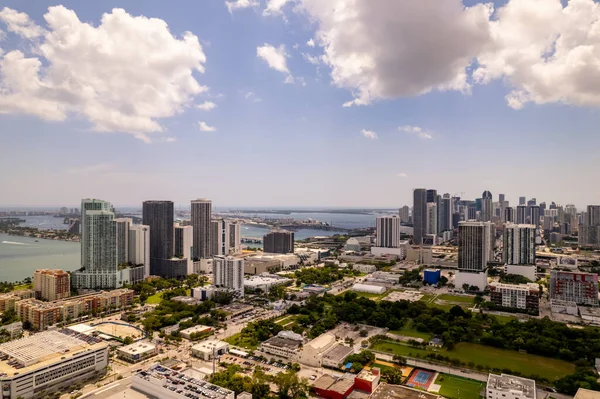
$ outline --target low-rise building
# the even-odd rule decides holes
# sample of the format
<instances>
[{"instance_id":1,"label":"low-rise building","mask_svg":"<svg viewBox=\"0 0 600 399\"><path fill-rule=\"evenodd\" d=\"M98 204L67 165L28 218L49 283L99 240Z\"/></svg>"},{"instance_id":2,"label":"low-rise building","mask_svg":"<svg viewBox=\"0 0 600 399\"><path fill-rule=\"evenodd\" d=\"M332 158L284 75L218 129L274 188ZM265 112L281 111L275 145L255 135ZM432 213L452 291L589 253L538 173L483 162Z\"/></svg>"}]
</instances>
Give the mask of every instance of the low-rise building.
<instances>
[{"instance_id":1,"label":"low-rise building","mask_svg":"<svg viewBox=\"0 0 600 399\"><path fill-rule=\"evenodd\" d=\"M188 305L193 305L191 306L198 305L201 301L201 299L189 296L176 296L170 299L174 301L182 303Z\"/></svg>"},{"instance_id":2,"label":"low-rise building","mask_svg":"<svg viewBox=\"0 0 600 399\"><path fill-rule=\"evenodd\" d=\"M351 347L343 345L338 343L323 353L321 361L321 365L324 367L339 368L343 365L346 358L354 353L354 349Z\"/></svg>"},{"instance_id":3,"label":"low-rise building","mask_svg":"<svg viewBox=\"0 0 600 399\"><path fill-rule=\"evenodd\" d=\"M233 303L219 308L219 310L225 311L227 314L227 320L246 314L254 310L254 306L241 303Z\"/></svg>"},{"instance_id":4,"label":"low-rise building","mask_svg":"<svg viewBox=\"0 0 600 399\"><path fill-rule=\"evenodd\" d=\"M201 325L197 325L180 331L180 336L185 339L190 340L198 336L201 337L206 337L212 333L212 327Z\"/></svg>"},{"instance_id":5,"label":"low-rise building","mask_svg":"<svg viewBox=\"0 0 600 399\"><path fill-rule=\"evenodd\" d=\"M353 266L353 270L358 270L359 272L369 274L374 272L378 270L377 269L375 265L365 264L356 264L354 265Z\"/></svg>"},{"instance_id":6,"label":"low-rise building","mask_svg":"<svg viewBox=\"0 0 600 399\"><path fill-rule=\"evenodd\" d=\"M365 281L374 283L383 284L387 286L391 286L395 285L399 283L399 279L402 274L380 271L378 271L373 273L369 276L365 278Z\"/></svg>"},{"instance_id":7,"label":"low-rise building","mask_svg":"<svg viewBox=\"0 0 600 399\"><path fill-rule=\"evenodd\" d=\"M2 389L2 398L22 398L27 399L41 396L41 392L50 393L85 380L103 372L108 364L108 345L95 337L84 336L68 330L41 332L40 333L6 343L0 345L0 385Z\"/></svg>"},{"instance_id":8,"label":"low-rise building","mask_svg":"<svg viewBox=\"0 0 600 399\"><path fill-rule=\"evenodd\" d=\"M208 339L200 342L192 347L191 350L192 355L203 360L208 361L212 360L214 357L218 357L224 354L228 353L229 345L227 342L222 341L214 339Z\"/></svg>"},{"instance_id":9,"label":"low-rise building","mask_svg":"<svg viewBox=\"0 0 600 399\"><path fill-rule=\"evenodd\" d=\"M524 378L505 374L498 375L494 374L489 374L486 390L486 399L536 399L536 385L534 380Z\"/></svg>"},{"instance_id":10,"label":"low-rise building","mask_svg":"<svg viewBox=\"0 0 600 399\"><path fill-rule=\"evenodd\" d=\"M139 341L132 344L118 348L117 353L118 357L122 359L131 363L136 363L156 355L158 353L156 347L153 343L146 341Z\"/></svg>"},{"instance_id":11,"label":"low-rise building","mask_svg":"<svg viewBox=\"0 0 600 399\"><path fill-rule=\"evenodd\" d=\"M324 333L305 344L302 349L298 354L297 359L300 363L310 366L316 367L321 366L322 359L324 352L331 348L336 344L336 340L335 336L329 333Z\"/></svg>"},{"instance_id":12,"label":"low-rise building","mask_svg":"<svg viewBox=\"0 0 600 399\"><path fill-rule=\"evenodd\" d=\"M521 309L537 313L539 310L539 302L540 292L539 285L534 283L520 284L507 284L496 282L489 283L491 301L497 306L507 308Z\"/></svg>"},{"instance_id":13,"label":"low-rise building","mask_svg":"<svg viewBox=\"0 0 600 399\"><path fill-rule=\"evenodd\" d=\"M600 392L586 389L582 388L579 388L576 394L573 399L600 399Z\"/></svg>"},{"instance_id":14,"label":"low-rise building","mask_svg":"<svg viewBox=\"0 0 600 399\"><path fill-rule=\"evenodd\" d=\"M509 274L520 275L534 282L537 278L536 274L537 272L537 265L510 265L508 264L504 266L504 273Z\"/></svg>"},{"instance_id":15,"label":"low-rise building","mask_svg":"<svg viewBox=\"0 0 600 399\"><path fill-rule=\"evenodd\" d=\"M23 324L21 321L17 321L6 325L0 326L0 330L3 330L7 332L11 337L11 339L21 336L23 332Z\"/></svg>"},{"instance_id":16,"label":"low-rise building","mask_svg":"<svg viewBox=\"0 0 600 399\"><path fill-rule=\"evenodd\" d=\"M341 378L337 379L330 375L324 374L312 383L311 390L320 397L330 399L345 399L351 394L354 388L354 378Z\"/></svg>"},{"instance_id":17,"label":"low-rise building","mask_svg":"<svg viewBox=\"0 0 600 399\"><path fill-rule=\"evenodd\" d=\"M304 341L303 337L290 331L280 331L277 335L261 343L259 348L262 352L275 355L287 359L293 360L297 359L298 354Z\"/></svg>"},{"instance_id":18,"label":"low-rise building","mask_svg":"<svg viewBox=\"0 0 600 399\"><path fill-rule=\"evenodd\" d=\"M439 269L426 269L425 271L424 269L424 274L423 279L425 283L432 285L438 284L440 280L441 276L441 270Z\"/></svg>"},{"instance_id":19,"label":"low-rise building","mask_svg":"<svg viewBox=\"0 0 600 399\"><path fill-rule=\"evenodd\" d=\"M189 393L200 398L223 399L235 399L235 393L227 389L212 384L206 381L196 379L174 370L158 364L154 364L147 369L135 373L132 377L132 387L137 390L156 398L177 399L189 399Z\"/></svg>"},{"instance_id":20,"label":"low-rise building","mask_svg":"<svg viewBox=\"0 0 600 399\"><path fill-rule=\"evenodd\" d=\"M244 283L244 288L248 293L252 293L259 289L264 293L268 292L271 287L278 285L285 285L289 284L293 281L288 278L273 274L262 274L257 276L252 276L245 278Z\"/></svg>"},{"instance_id":21,"label":"low-rise building","mask_svg":"<svg viewBox=\"0 0 600 399\"><path fill-rule=\"evenodd\" d=\"M202 287L197 287L192 289L191 292L191 296L202 301L209 300L213 298L217 292L221 291L222 290L218 288L213 286L204 286Z\"/></svg>"},{"instance_id":22,"label":"low-rise building","mask_svg":"<svg viewBox=\"0 0 600 399\"><path fill-rule=\"evenodd\" d=\"M580 315L583 320L589 323L597 325L600 325L600 308L592 307L585 307L583 306L578 308L579 310Z\"/></svg>"},{"instance_id":23,"label":"low-rise building","mask_svg":"<svg viewBox=\"0 0 600 399\"><path fill-rule=\"evenodd\" d=\"M361 292L371 293L376 294L382 294L386 292L387 288L384 286L357 283L352 286L352 291Z\"/></svg>"},{"instance_id":24,"label":"low-rise building","mask_svg":"<svg viewBox=\"0 0 600 399\"><path fill-rule=\"evenodd\" d=\"M578 315L578 305L574 302L570 301L550 300L552 313L565 314L576 316Z\"/></svg>"},{"instance_id":25,"label":"low-rise building","mask_svg":"<svg viewBox=\"0 0 600 399\"><path fill-rule=\"evenodd\" d=\"M379 384L381 373L379 368L375 367L369 370L363 369L355 378L355 389L358 390L370 393L373 393Z\"/></svg>"}]
</instances>

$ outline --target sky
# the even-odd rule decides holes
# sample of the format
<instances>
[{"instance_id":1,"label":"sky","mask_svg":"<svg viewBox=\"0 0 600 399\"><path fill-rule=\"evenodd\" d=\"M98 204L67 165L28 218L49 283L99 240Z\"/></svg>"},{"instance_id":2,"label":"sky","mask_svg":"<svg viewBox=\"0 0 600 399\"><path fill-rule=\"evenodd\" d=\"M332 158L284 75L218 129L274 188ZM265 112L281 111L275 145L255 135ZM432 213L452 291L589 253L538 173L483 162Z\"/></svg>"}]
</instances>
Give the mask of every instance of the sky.
<instances>
[{"instance_id":1,"label":"sky","mask_svg":"<svg viewBox=\"0 0 600 399\"><path fill-rule=\"evenodd\" d=\"M60 2L3 0L0 10L0 206L74 206L87 197L106 199L119 206L138 206L147 199L167 199L183 205L195 198L210 198L216 206L310 207L396 207L412 203L412 189L424 187L474 200L486 189L516 204L519 196L581 207L599 202L600 142L600 6L592 0L506 0L488 4L473 0L290 0L68 1Z\"/></svg>"}]
</instances>

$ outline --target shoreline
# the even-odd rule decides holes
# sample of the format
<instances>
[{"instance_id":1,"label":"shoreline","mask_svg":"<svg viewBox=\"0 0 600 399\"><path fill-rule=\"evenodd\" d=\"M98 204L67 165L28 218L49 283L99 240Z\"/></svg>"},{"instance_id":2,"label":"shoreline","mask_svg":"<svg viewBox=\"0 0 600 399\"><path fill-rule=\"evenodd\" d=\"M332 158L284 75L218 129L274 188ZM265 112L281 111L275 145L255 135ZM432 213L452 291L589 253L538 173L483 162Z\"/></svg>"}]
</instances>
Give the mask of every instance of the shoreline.
<instances>
[{"instance_id":1,"label":"shoreline","mask_svg":"<svg viewBox=\"0 0 600 399\"><path fill-rule=\"evenodd\" d=\"M59 237L45 235L42 233L36 233L41 235L39 236L32 234L16 234L13 232L4 230L0 230L0 234L5 234L9 236L30 238L38 240L41 239L55 241L73 242L80 243L80 238L79 236L67 238L63 238ZM53 232L58 231L56 230L48 230L48 232ZM64 231L66 230L57 230L59 231Z\"/></svg>"}]
</instances>

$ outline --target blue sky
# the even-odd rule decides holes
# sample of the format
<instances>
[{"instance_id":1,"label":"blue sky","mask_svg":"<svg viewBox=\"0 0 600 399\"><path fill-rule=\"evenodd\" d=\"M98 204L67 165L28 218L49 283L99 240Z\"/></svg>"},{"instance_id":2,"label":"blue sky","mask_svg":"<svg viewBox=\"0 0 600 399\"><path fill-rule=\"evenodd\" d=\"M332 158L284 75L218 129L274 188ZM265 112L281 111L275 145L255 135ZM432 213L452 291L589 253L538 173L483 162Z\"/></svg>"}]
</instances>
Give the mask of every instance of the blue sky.
<instances>
[{"instance_id":1,"label":"blue sky","mask_svg":"<svg viewBox=\"0 0 600 399\"><path fill-rule=\"evenodd\" d=\"M100 197L119 205L136 206L146 199L170 199L183 204L196 197L211 198L217 206L253 206L394 207L412 203L412 188L428 187L474 199L487 189L495 195L502 192L514 204L519 196L536 197L541 201L581 205L599 202L600 188L595 184L600 167L598 105L593 86L587 94L571 83L582 79L582 70L551 69L555 75L533 76L527 60L511 61L515 74L487 68L488 82L475 84L472 73L479 65L496 65L499 56L510 60L515 44L487 49L489 39L482 39L470 29L467 41L473 38L473 47L455 51L480 58L467 66L469 90L439 90L448 81L436 79L440 66L433 57L416 66L433 86L416 88L428 93L416 94L396 81L394 65L405 65L406 60L381 58L374 63L390 62L385 72L360 75L356 79L373 89L367 105L341 106L359 96L357 87L332 79L332 68L343 68L342 51L359 53L348 43L320 41L313 48L305 43L327 29L329 15L312 0L285 5L277 15L263 15L266 2L229 12L223 0L197 1L92 2L62 1L63 8L74 11L80 21L98 28L103 14L120 7L132 17L144 16L165 21L174 40L181 40L187 30L197 37L206 58L203 74L191 68L195 80L209 90L190 96L171 116L151 118L161 126L162 132L147 132L148 141L136 137L134 132L98 129L99 122L74 104L60 121L49 115L34 114L26 107L14 109L0 100L0 206L76 205L83 197ZM17 49L29 57L39 57L43 69L57 61L41 56L36 48L50 39L41 34L33 38L11 31L6 14L0 25L5 37L0 43L4 56ZM52 31L43 16L54 3L5 0L3 6L28 15L34 25ZM267 44L276 48L285 46L287 72L278 71L257 55L257 48ZM407 42L420 41L405 30L397 37L382 24L381 32L368 32L371 40L381 34L393 40L383 49L393 55ZM515 1L513 13L503 16L496 10L489 21L502 21L503 33L516 31L514 14L524 11L529 0ZM505 97L513 91L533 88L518 109L509 105ZM328 51L337 51L317 67L306 60L302 53L317 57ZM441 50L425 39L415 54L436 54ZM208 112L194 107L209 100L217 106ZM424 19L422 29L439 22L436 14ZM373 7L396 7L386 0L377 0ZM587 43L588 37L570 45L573 51ZM362 24L380 16L365 13ZM369 41L358 32L351 42ZM362 130L376 133L376 139L365 137ZM217 130L201 131L199 122ZM130 51L135 39L118 51ZM92 41L79 47L80 54L86 46L98 46ZM283 83L289 73L296 83ZM432 139L422 139L417 132L431 135ZM479 4L475 0L465 3L466 7ZM552 33L566 37L567 31ZM7 79L0 86L7 90ZM547 18L562 18L558 13ZM532 33L538 28L531 22ZM425 0L434 5L438 0Z\"/></svg>"}]
</instances>

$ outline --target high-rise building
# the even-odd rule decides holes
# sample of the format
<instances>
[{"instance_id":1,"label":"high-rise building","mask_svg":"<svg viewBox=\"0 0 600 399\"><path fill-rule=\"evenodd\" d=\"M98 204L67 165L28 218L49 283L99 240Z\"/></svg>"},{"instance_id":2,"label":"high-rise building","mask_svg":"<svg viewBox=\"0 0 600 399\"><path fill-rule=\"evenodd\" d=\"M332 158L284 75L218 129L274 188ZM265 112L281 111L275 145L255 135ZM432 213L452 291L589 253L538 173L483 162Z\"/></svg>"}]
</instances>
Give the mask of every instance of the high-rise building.
<instances>
[{"instance_id":1,"label":"high-rise building","mask_svg":"<svg viewBox=\"0 0 600 399\"><path fill-rule=\"evenodd\" d=\"M237 258L229 256L226 257L222 256L216 256L213 261L213 284L217 287L227 288L228 289L237 292L240 297L244 297L244 260L241 258Z\"/></svg>"},{"instance_id":2,"label":"high-rise building","mask_svg":"<svg viewBox=\"0 0 600 399\"><path fill-rule=\"evenodd\" d=\"M504 203L505 199L505 194L499 194L499 202L500 204Z\"/></svg>"},{"instance_id":3,"label":"high-rise building","mask_svg":"<svg viewBox=\"0 0 600 399\"><path fill-rule=\"evenodd\" d=\"M186 258L180 259L174 257L174 209L173 202L169 201L145 201L143 204L143 224L150 226L150 270L151 274L169 278L182 278L187 274L188 268L188 261Z\"/></svg>"},{"instance_id":4,"label":"high-rise building","mask_svg":"<svg viewBox=\"0 0 600 399\"><path fill-rule=\"evenodd\" d=\"M437 236L438 232L437 227L438 229L438 209L436 203L427 203L427 211L426 230L426 234L431 235Z\"/></svg>"},{"instance_id":5,"label":"high-rise building","mask_svg":"<svg viewBox=\"0 0 600 399\"><path fill-rule=\"evenodd\" d=\"M427 203L428 193L426 189L419 188L414 190L413 195L413 224L414 228L413 235L413 242L417 245L421 245L424 237L426 233L427 213Z\"/></svg>"},{"instance_id":6,"label":"high-rise building","mask_svg":"<svg viewBox=\"0 0 600 399\"><path fill-rule=\"evenodd\" d=\"M73 286L77 289L111 289L118 288L121 284L118 277L117 260L115 215L109 202L95 199L83 199L82 203L81 226L81 251L82 255L81 262L81 269L72 274Z\"/></svg>"},{"instance_id":7,"label":"high-rise building","mask_svg":"<svg viewBox=\"0 0 600 399\"><path fill-rule=\"evenodd\" d=\"M534 225L515 224L509 223L505 227L503 237L503 259L506 264L511 265L536 265L535 241L536 229Z\"/></svg>"},{"instance_id":8,"label":"high-rise building","mask_svg":"<svg viewBox=\"0 0 600 399\"><path fill-rule=\"evenodd\" d=\"M518 205L516 211L516 223L519 224L525 224L527 221L527 207L523 205Z\"/></svg>"},{"instance_id":9,"label":"high-rise building","mask_svg":"<svg viewBox=\"0 0 600 399\"><path fill-rule=\"evenodd\" d=\"M577 209L575 205L571 204L567 204L565 207L564 212L569 215L576 217L577 215Z\"/></svg>"},{"instance_id":10,"label":"high-rise building","mask_svg":"<svg viewBox=\"0 0 600 399\"><path fill-rule=\"evenodd\" d=\"M514 208L510 207L506 207L504 210L504 221L507 222L511 222L511 223L515 221L515 212Z\"/></svg>"},{"instance_id":11,"label":"high-rise building","mask_svg":"<svg viewBox=\"0 0 600 399\"><path fill-rule=\"evenodd\" d=\"M294 252L294 232L283 231L272 231L267 234L263 237L263 248L265 253L274 253L285 254Z\"/></svg>"},{"instance_id":12,"label":"high-rise building","mask_svg":"<svg viewBox=\"0 0 600 399\"><path fill-rule=\"evenodd\" d=\"M129 233L129 243L128 247L129 251L129 262L137 266L143 266L143 277L145 278L150 275L150 227L146 225L131 225Z\"/></svg>"},{"instance_id":13,"label":"high-rise building","mask_svg":"<svg viewBox=\"0 0 600 399\"><path fill-rule=\"evenodd\" d=\"M194 274L193 261L193 230L192 226L182 226L176 225L174 229L174 251L176 257L187 260L186 274Z\"/></svg>"},{"instance_id":14,"label":"high-rise building","mask_svg":"<svg viewBox=\"0 0 600 399\"><path fill-rule=\"evenodd\" d=\"M47 301L53 301L69 297L70 295L70 274L62 270L39 269L34 272L33 281L33 288L37 298Z\"/></svg>"},{"instance_id":15,"label":"high-rise building","mask_svg":"<svg viewBox=\"0 0 600 399\"><path fill-rule=\"evenodd\" d=\"M531 198L531 199L527 201L527 205L528 207L533 206L537 204L537 202L536 198Z\"/></svg>"},{"instance_id":16,"label":"high-rise building","mask_svg":"<svg viewBox=\"0 0 600 399\"><path fill-rule=\"evenodd\" d=\"M488 222L467 221L459 223L458 246L458 269L464 271L473 271L477 272L484 271L487 267L488 262L493 258L492 237L492 224Z\"/></svg>"},{"instance_id":17,"label":"high-rise building","mask_svg":"<svg viewBox=\"0 0 600 399\"><path fill-rule=\"evenodd\" d=\"M115 218L116 228L116 238L117 260L117 264L120 265L127 263L129 260L129 231L132 224L132 218Z\"/></svg>"},{"instance_id":18,"label":"high-rise building","mask_svg":"<svg viewBox=\"0 0 600 399\"><path fill-rule=\"evenodd\" d=\"M582 223L579 224L578 239L579 246L585 246L600 247L600 205L587 205L587 212L582 212Z\"/></svg>"},{"instance_id":19,"label":"high-rise building","mask_svg":"<svg viewBox=\"0 0 600 399\"><path fill-rule=\"evenodd\" d=\"M555 270L551 270L550 287L550 299L557 300L574 302L581 305L599 306L598 295L598 275L596 274L577 272L567 272Z\"/></svg>"},{"instance_id":20,"label":"high-rise building","mask_svg":"<svg viewBox=\"0 0 600 399\"><path fill-rule=\"evenodd\" d=\"M377 247L390 248L395 248L399 247L400 237L400 218L393 216L385 216L381 217L376 217L376 224Z\"/></svg>"},{"instance_id":21,"label":"high-rise building","mask_svg":"<svg viewBox=\"0 0 600 399\"><path fill-rule=\"evenodd\" d=\"M399 209L399 215L401 224L402 223L407 223L410 221L409 214L410 209L409 207L405 205Z\"/></svg>"},{"instance_id":22,"label":"high-rise building","mask_svg":"<svg viewBox=\"0 0 600 399\"><path fill-rule=\"evenodd\" d=\"M427 190L426 191L427 199L427 203L437 203L437 190L433 189L429 189Z\"/></svg>"},{"instance_id":23,"label":"high-rise building","mask_svg":"<svg viewBox=\"0 0 600 399\"><path fill-rule=\"evenodd\" d=\"M481 204L481 220L485 222L490 221L491 221L493 213L493 205L492 194L490 191L486 191L482 193Z\"/></svg>"},{"instance_id":24,"label":"high-rise building","mask_svg":"<svg viewBox=\"0 0 600 399\"><path fill-rule=\"evenodd\" d=\"M540 207L537 205L533 205L529 207L529 219L531 224L532 224L538 228L540 224Z\"/></svg>"},{"instance_id":25,"label":"high-rise building","mask_svg":"<svg viewBox=\"0 0 600 399\"><path fill-rule=\"evenodd\" d=\"M221 219L211 221L211 252L216 256L224 256L241 253L241 225L236 222L232 222Z\"/></svg>"},{"instance_id":26,"label":"high-rise building","mask_svg":"<svg viewBox=\"0 0 600 399\"><path fill-rule=\"evenodd\" d=\"M207 199L199 199L191 201L191 223L193 227L193 235L194 259L205 259L212 256L211 249L211 229L212 207L212 202Z\"/></svg>"},{"instance_id":27,"label":"high-rise building","mask_svg":"<svg viewBox=\"0 0 600 399\"><path fill-rule=\"evenodd\" d=\"M585 224L592 226L600 226L600 205L588 205L587 208L587 220Z\"/></svg>"},{"instance_id":28,"label":"high-rise building","mask_svg":"<svg viewBox=\"0 0 600 399\"><path fill-rule=\"evenodd\" d=\"M440 217L439 224L439 232L447 231L453 229L453 222L452 218L453 210L453 201L449 194L444 194L440 204L439 219Z\"/></svg>"},{"instance_id":29,"label":"high-rise building","mask_svg":"<svg viewBox=\"0 0 600 399\"><path fill-rule=\"evenodd\" d=\"M519 205L526 205L526 197L519 197Z\"/></svg>"}]
</instances>

